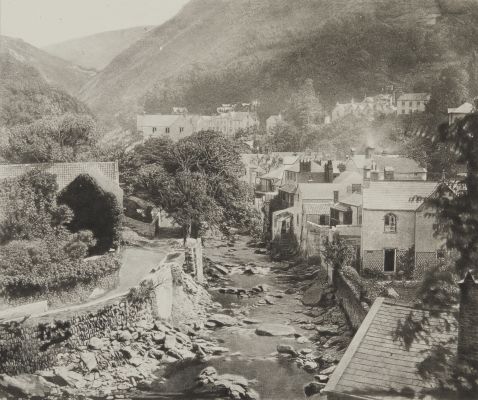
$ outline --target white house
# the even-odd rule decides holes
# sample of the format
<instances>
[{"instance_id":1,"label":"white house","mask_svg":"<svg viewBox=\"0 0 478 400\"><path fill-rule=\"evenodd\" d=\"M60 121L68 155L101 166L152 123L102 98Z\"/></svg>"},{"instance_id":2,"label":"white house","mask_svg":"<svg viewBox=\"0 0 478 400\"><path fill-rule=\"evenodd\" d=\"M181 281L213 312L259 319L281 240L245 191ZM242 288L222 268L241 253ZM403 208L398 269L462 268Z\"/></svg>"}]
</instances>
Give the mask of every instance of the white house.
<instances>
[{"instance_id":1,"label":"white house","mask_svg":"<svg viewBox=\"0 0 478 400\"><path fill-rule=\"evenodd\" d=\"M474 106L470 103L466 102L460 106L456 108L448 108L448 115L449 125L451 125L458 119L460 119L469 114L473 112L473 110Z\"/></svg>"},{"instance_id":2,"label":"white house","mask_svg":"<svg viewBox=\"0 0 478 400\"><path fill-rule=\"evenodd\" d=\"M417 112L424 112L426 104L430 101L430 94L426 93L404 93L398 98L397 103L397 115L406 115L411 114Z\"/></svg>"},{"instance_id":3,"label":"white house","mask_svg":"<svg viewBox=\"0 0 478 400\"><path fill-rule=\"evenodd\" d=\"M137 130L142 133L144 139L163 136L168 137L175 140L189 136L195 131L190 117L184 114L164 115L159 115L144 114L142 115L137 115Z\"/></svg>"}]
</instances>

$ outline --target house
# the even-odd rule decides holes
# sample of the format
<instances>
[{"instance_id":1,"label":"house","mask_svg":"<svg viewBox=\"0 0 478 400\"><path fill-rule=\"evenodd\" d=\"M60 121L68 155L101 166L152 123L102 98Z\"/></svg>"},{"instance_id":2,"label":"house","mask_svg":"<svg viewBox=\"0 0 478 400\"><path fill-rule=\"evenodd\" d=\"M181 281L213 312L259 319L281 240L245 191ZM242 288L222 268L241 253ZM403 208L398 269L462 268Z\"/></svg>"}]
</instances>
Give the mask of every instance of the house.
<instances>
[{"instance_id":1,"label":"house","mask_svg":"<svg viewBox=\"0 0 478 400\"><path fill-rule=\"evenodd\" d=\"M197 131L206 130L211 130L220 132L229 137L234 137L239 130L246 130L250 128L259 126L259 121L255 112L243 111L225 111L217 115L209 116L201 116L197 123Z\"/></svg>"},{"instance_id":2,"label":"house","mask_svg":"<svg viewBox=\"0 0 478 400\"><path fill-rule=\"evenodd\" d=\"M312 161L311 158L304 156L297 162L285 168L284 175L284 183L332 183L335 178L340 175L340 172L337 166L338 165L331 160L326 162L318 161Z\"/></svg>"},{"instance_id":3,"label":"house","mask_svg":"<svg viewBox=\"0 0 478 400\"><path fill-rule=\"evenodd\" d=\"M436 400L444 398L432 396L433 382L425 380L418 372L418 363L423 362L435 344L449 342L446 346L452 353L457 353L456 337L464 349L462 353L467 355L469 347L476 348L475 343L470 343L467 334L476 340L476 325L470 326L459 323L457 329L457 320L452 311L445 311L438 315L430 310L378 297L373 304L322 392L328 400L404 400L421 399ZM402 341L396 339L395 334L398 324L404 321L410 314L415 322L427 318L429 325L429 332L420 332L408 348ZM472 286L473 300L468 304L462 301L460 313L466 313L474 316L474 323L478 324L476 313L476 307L478 294L477 283L466 278L467 282L460 285ZM476 351L473 355L477 360Z\"/></svg>"},{"instance_id":4,"label":"house","mask_svg":"<svg viewBox=\"0 0 478 400\"><path fill-rule=\"evenodd\" d=\"M399 180L420 180L425 181L427 178L427 170L423 168L414 160L398 155L383 154L379 155L375 154L375 148L368 146L364 155L356 155L352 150L352 155L346 163L346 171L354 171L362 175L365 181Z\"/></svg>"},{"instance_id":5,"label":"house","mask_svg":"<svg viewBox=\"0 0 478 400\"><path fill-rule=\"evenodd\" d=\"M6 179L16 178L34 169L39 169L45 172L55 175L58 186L58 191L60 191L71 183L77 177L82 174L87 174L94 178L101 188L107 192L113 193L122 207L123 203L123 191L119 185L119 171L117 162L79 162L75 163L49 163L27 164L0 164L0 182ZM2 213L0 206L0 214Z\"/></svg>"},{"instance_id":6,"label":"house","mask_svg":"<svg viewBox=\"0 0 478 400\"><path fill-rule=\"evenodd\" d=\"M347 225L362 226L362 196L361 192L355 192L353 193L347 194L337 202L332 205L330 212L330 226Z\"/></svg>"},{"instance_id":7,"label":"house","mask_svg":"<svg viewBox=\"0 0 478 400\"><path fill-rule=\"evenodd\" d=\"M142 115L137 115L137 130L142 133L144 140L153 137L169 137L174 140L190 136L194 131L193 123L190 117L184 114L162 115L151 115L146 114Z\"/></svg>"},{"instance_id":8,"label":"house","mask_svg":"<svg viewBox=\"0 0 478 400\"><path fill-rule=\"evenodd\" d=\"M373 119L380 115L385 115L395 113L396 109L393 105L393 96L388 94L381 94L373 97L365 97L363 101L359 102L356 102L352 99L350 103L337 103L331 113L331 121L335 121L350 115L361 118Z\"/></svg>"},{"instance_id":9,"label":"house","mask_svg":"<svg viewBox=\"0 0 478 400\"><path fill-rule=\"evenodd\" d=\"M445 257L443 249L444 238L434 237L434 219L428 216L430 210L425 207L424 200L435 193L438 186L437 182L421 181L385 181L383 182L370 182L370 186L363 190L361 249L362 267L362 272L367 271L392 275L411 269L414 278L419 278L427 267L436 264L439 259Z\"/></svg>"},{"instance_id":10,"label":"house","mask_svg":"<svg viewBox=\"0 0 478 400\"><path fill-rule=\"evenodd\" d=\"M405 115L412 114L416 112L424 112L426 105L430 99L430 94L426 93L404 93L398 98L397 103L397 115Z\"/></svg>"},{"instance_id":11,"label":"house","mask_svg":"<svg viewBox=\"0 0 478 400\"><path fill-rule=\"evenodd\" d=\"M266 132L270 135L272 134L274 129L280 124L282 120L282 116L280 114L278 115L271 115L266 121Z\"/></svg>"},{"instance_id":12,"label":"house","mask_svg":"<svg viewBox=\"0 0 478 400\"><path fill-rule=\"evenodd\" d=\"M460 106L456 108L448 108L448 117L449 125L451 125L458 119L460 119L469 114L473 112L474 107L471 103L465 102Z\"/></svg>"},{"instance_id":13,"label":"house","mask_svg":"<svg viewBox=\"0 0 478 400\"><path fill-rule=\"evenodd\" d=\"M361 193L364 179L362 174L355 170L351 171L346 170L336 177L334 178L333 183L340 184L344 184L350 187L350 193Z\"/></svg>"},{"instance_id":14,"label":"house","mask_svg":"<svg viewBox=\"0 0 478 400\"><path fill-rule=\"evenodd\" d=\"M188 109L185 107L173 107L173 111L172 109L173 114L184 114L184 115L188 114Z\"/></svg>"}]
</instances>

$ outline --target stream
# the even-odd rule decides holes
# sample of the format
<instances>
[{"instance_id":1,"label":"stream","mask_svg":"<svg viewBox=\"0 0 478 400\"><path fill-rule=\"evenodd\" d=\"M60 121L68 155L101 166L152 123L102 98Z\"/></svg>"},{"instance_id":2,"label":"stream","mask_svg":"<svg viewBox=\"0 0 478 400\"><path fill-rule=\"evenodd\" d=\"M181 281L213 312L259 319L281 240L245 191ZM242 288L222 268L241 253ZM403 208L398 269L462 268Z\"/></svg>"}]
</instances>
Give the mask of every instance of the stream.
<instances>
[{"instance_id":1,"label":"stream","mask_svg":"<svg viewBox=\"0 0 478 400\"><path fill-rule=\"evenodd\" d=\"M182 366L166 373L166 381L158 387L161 392L180 392L192 386L195 378L207 366L212 366L221 374L228 373L241 375L255 382L252 386L260 394L261 399L280 400L304 399L303 386L314 379L312 375L297 366L295 361L287 357L277 356L276 349L278 344L292 345L297 350L308 348L314 350L316 346L310 342L301 344L293 337L258 336L255 332L256 324L242 324L238 326L217 328L212 332L219 345L229 348L229 352L225 356L215 357L205 363ZM233 248L228 248L223 245L206 245L205 255L215 262L234 265L254 264L259 273L252 275L245 275L242 268L231 268L224 286L251 289L260 284L269 285L269 292L282 298L275 297L272 305L264 304L260 297L240 297L235 294L223 294L213 287L210 291L214 301L222 304L222 310L216 312L235 316L239 322L244 318L256 320L261 323L275 323L294 326L297 333L306 337L311 336L311 331L307 331L293 321L299 318L298 314L308 309L300 301L301 295L284 293L291 286L285 277L273 267L280 267L280 263L271 262L266 255L254 254L254 250L246 246L246 240L242 237Z\"/></svg>"}]
</instances>

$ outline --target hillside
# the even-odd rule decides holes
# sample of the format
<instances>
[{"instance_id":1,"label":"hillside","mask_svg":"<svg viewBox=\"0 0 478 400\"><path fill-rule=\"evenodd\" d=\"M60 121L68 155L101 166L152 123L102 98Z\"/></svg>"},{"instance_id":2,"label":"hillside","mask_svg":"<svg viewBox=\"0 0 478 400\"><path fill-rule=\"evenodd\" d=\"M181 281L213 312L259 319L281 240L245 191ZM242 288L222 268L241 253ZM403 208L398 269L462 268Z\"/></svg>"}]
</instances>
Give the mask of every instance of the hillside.
<instances>
[{"instance_id":1,"label":"hillside","mask_svg":"<svg viewBox=\"0 0 478 400\"><path fill-rule=\"evenodd\" d=\"M213 105L221 102L250 100L252 96L265 99L287 97L297 84L306 77L312 77L326 105L330 107L335 101L348 99L350 95L363 96L365 92L378 90L391 81L409 89L422 79L422 75L412 73L417 69L423 72L423 78L427 80L455 57L460 43L465 43L463 31L475 29L463 18L468 9L457 4L476 6L476 0L452 2L452 13L446 0L313 0L191 0L174 19L154 29L119 55L81 90L80 97L96 111L103 115L111 115L119 111L133 113L143 106L145 92L152 91L162 104L182 103L195 112L211 110ZM361 15L357 19L341 24L340 20L349 18L355 15ZM277 104L271 111L277 112L281 105ZM423 49L429 53L425 57L421 54ZM340 35L335 35L336 28L340 30Z\"/></svg>"},{"instance_id":2,"label":"hillside","mask_svg":"<svg viewBox=\"0 0 478 400\"><path fill-rule=\"evenodd\" d=\"M82 103L58 87L50 85L34 67L19 59L16 54L14 57L10 52L2 52L0 58L0 132L3 132L2 128L9 127L22 123L28 123L48 115L60 115L66 112L85 113L89 112L88 108Z\"/></svg>"},{"instance_id":3,"label":"hillside","mask_svg":"<svg viewBox=\"0 0 478 400\"><path fill-rule=\"evenodd\" d=\"M42 48L47 52L84 68L97 70L101 70L105 67L120 53L142 37L153 27L149 26L141 26L125 29L105 32L50 45Z\"/></svg>"},{"instance_id":4,"label":"hillside","mask_svg":"<svg viewBox=\"0 0 478 400\"><path fill-rule=\"evenodd\" d=\"M57 86L71 94L75 94L94 74L94 72L85 70L57 57L51 55L27 43L20 39L12 38L4 36L0 36L0 56L3 58L6 53L19 61L36 69L49 84Z\"/></svg>"}]
</instances>

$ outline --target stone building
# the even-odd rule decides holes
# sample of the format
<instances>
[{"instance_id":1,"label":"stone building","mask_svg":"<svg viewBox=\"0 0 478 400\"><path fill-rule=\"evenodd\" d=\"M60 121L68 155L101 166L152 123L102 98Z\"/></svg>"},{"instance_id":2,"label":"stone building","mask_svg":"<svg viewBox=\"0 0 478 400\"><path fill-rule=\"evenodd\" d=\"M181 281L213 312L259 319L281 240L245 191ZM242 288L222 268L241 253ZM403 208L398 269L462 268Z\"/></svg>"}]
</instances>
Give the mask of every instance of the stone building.
<instances>
[{"instance_id":1,"label":"stone building","mask_svg":"<svg viewBox=\"0 0 478 400\"><path fill-rule=\"evenodd\" d=\"M137 115L137 130L143 135L143 139L146 139L154 137L168 137L174 140L177 140L191 135L195 131L193 123L192 117L179 113L178 114L166 115Z\"/></svg>"},{"instance_id":2,"label":"stone building","mask_svg":"<svg viewBox=\"0 0 478 400\"><path fill-rule=\"evenodd\" d=\"M397 100L397 115L405 115L412 114L418 112L424 112L426 105L430 100L430 94L426 93L403 93Z\"/></svg>"}]
</instances>

